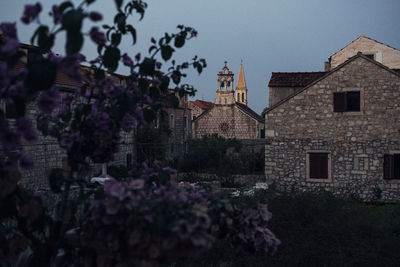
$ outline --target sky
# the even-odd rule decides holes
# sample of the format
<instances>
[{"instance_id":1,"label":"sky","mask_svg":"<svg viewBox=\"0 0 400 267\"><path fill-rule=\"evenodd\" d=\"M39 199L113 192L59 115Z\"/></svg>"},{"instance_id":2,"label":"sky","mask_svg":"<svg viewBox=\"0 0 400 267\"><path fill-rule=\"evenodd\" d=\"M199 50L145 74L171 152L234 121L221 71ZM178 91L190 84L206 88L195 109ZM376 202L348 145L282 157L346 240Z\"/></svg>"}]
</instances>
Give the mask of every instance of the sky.
<instances>
[{"instance_id":1,"label":"sky","mask_svg":"<svg viewBox=\"0 0 400 267\"><path fill-rule=\"evenodd\" d=\"M366 36L396 48L400 50L400 0L236 0L144 0L149 4L144 17L140 22L135 15L130 21L137 29L138 43L132 47L130 39L122 41L122 50L133 56L139 52L146 56L151 37L162 37L165 32L175 32L178 24L194 27L198 32L198 37L187 42L183 48L177 50L174 58L179 62L190 60L195 55L206 59L208 65L201 75L193 71L189 72L185 82L193 85L198 90L194 98L214 102L217 88L217 74L227 60L229 69L235 74L235 87L242 59L248 92L248 106L260 114L268 104L268 83L272 72L288 72L323 71L324 62L333 54L361 35ZM19 22L25 4L38 2L27 0L0 0L0 21L17 22L20 41L28 44L35 26L26 26ZM115 9L114 0L98 0L90 9L104 13L103 23L111 23ZM51 20L47 14L53 4L63 2L54 0L42 0L44 11L41 16L41 21L48 24ZM85 42L83 52L89 58L95 57L95 46L89 42ZM57 53L64 54L63 38L59 38L53 50ZM85 24L84 28L87 32L92 25ZM117 72L124 74L127 70L120 68ZM163 67L168 67L169 61Z\"/></svg>"}]
</instances>

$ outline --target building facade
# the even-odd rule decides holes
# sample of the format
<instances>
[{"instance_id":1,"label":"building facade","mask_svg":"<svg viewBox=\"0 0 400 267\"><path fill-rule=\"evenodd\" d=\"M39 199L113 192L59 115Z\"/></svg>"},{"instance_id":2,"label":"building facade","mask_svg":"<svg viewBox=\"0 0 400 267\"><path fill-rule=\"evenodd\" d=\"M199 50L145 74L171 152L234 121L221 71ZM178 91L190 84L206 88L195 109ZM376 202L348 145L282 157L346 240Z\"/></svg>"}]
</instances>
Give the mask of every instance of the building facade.
<instances>
[{"instance_id":1,"label":"building facade","mask_svg":"<svg viewBox=\"0 0 400 267\"><path fill-rule=\"evenodd\" d=\"M225 66L223 68L218 74L218 86L216 98L213 106L194 119L192 122L192 130L193 138L200 138L205 135L216 134L226 138L249 139L253 139L260 138L263 134L264 126L264 122L263 118L247 106L247 88L244 77L243 64L240 68L238 81L236 89L236 94L233 86L234 80L234 75L227 66L227 62L225 62Z\"/></svg>"},{"instance_id":2,"label":"building facade","mask_svg":"<svg viewBox=\"0 0 400 267\"><path fill-rule=\"evenodd\" d=\"M266 123L266 135L267 141L265 156L265 170L266 178L274 181L279 191L292 191L327 190L339 195L354 196L367 201L380 200L389 202L400 200L400 115L400 73L391 67L398 67L397 63L385 52L388 46L368 38L360 37L362 41L358 48L353 48L358 39L340 51L342 62L337 59L338 52L330 58L331 68L321 76L288 96L278 100L264 112ZM372 50L365 46L365 39L373 46L382 63L368 55ZM350 58L345 58L356 50L360 51ZM383 62L391 62L387 67ZM390 53L397 54L399 50Z\"/></svg>"}]
</instances>

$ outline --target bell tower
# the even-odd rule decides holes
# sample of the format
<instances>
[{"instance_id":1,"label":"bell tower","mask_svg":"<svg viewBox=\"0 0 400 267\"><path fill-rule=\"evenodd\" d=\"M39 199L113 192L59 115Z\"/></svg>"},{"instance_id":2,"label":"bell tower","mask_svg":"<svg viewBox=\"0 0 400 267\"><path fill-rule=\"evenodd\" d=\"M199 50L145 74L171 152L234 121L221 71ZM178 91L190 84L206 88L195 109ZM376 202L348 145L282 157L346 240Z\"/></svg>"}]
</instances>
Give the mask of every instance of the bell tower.
<instances>
[{"instance_id":1,"label":"bell tower","mask_svg":"<svg viewBox=\"0 0 400 267\"><path fill-rule=\"evenodd\" d=\"M243 63L241 62L240 68L237 85L236 88L236 102L238 102L247 106L248 103L247 98L247 88L246 84L245 79L243 68Z\"/></svg>"},{"instance_id":2,"label":"bell tower","mask_svg":"<svg viewBox=\"0 0 400 267\"><path fill-rule=\"evenodd\" d=\"M227 61L224 62L225 66L222 69L218 74L218 82L217 95L215 100L215 104L224 105L234 104L235 103L234 94L233 83L234 79L233 78L234 74L229 69L227 66Z\"/></svg>"}]
</instances>

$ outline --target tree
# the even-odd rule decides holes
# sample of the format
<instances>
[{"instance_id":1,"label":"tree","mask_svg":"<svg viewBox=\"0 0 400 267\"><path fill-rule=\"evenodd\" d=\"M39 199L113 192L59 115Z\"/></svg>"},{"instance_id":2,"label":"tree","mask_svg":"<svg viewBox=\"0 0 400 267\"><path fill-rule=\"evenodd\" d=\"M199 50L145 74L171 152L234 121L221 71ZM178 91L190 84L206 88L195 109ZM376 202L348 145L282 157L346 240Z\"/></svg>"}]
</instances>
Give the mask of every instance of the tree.
<instances>
[{"instance_id":1,"label":"tree","mask_svg":"<svg viewBox=\"0 0 400 267\"><path fill-rule=\"evenodd\" d=\"M129 23L129 17L137 13L142 19L147 5L140 0L115 0L116 12L113 25L103 25L104 33L98 26L93 26L88 34L97 47L98 57L88 60L80 53L85 36L82 27L84 21L98 22L102 20L102 14L88 9L95 0L84 0L78 6L69 0L53 6L50 13L54 22L54 28L41 24L39 18L42 8L41 4L26 5L21 21L26 24L33 23L39 24L30 41L38 48L29 54L26 66L16 73L14 66L25 56L20 50L15 23L1 23L0 28L3 33L0 43L0 99L15 111L15 124L11 123L4 109L0 109L0 136L2 143L0 158L0 234L0 260L24 265L103 266L156 265L160 262L170 260L170 256L182 256L182 251L196 253L207 250L226 227L231 234L240 231L229 223L235 220L240 209L227 205L221 205L221 199L228 205L229 198L215 198L214 194L193 186L183 187L170 180L169 175L175 171L156 162L150 167L145 164L137 176L118 181L112 179L98 189L89 189L86 175L90 161L99 163L110 162L118 148L121 131L130 132L135 125L150 123L161 108L171 86L181 95L195 93L194 87L181 82L185 70L193 66L200 74L207 63L196 56L191 61L178 64L171 59L174 52L198 34L193 28L179 25L176 33L166 34L157 41L152 37L148 56L137 54L133 58L119 48L122 38L128 36L136 43L136 28ZM53 192L60 195L53 215L41 202L40 198L17 185L22 176L19 168L32 168L33 160L23 150L22 142L36 142L38 135L34 124L26 114L27 104L34 102L40 112L36 119L36 128L44 135L51 135L67 153L70 171L67 176L59 169L53 169L49 176L49 184ZM244 243L264 235L264 242L254 242L255 247L270 251L275 249L279 242L264 225L254 229L254 237L240 238ZM71 94L62 94L54 84L57 71L61 71L82 84L81 89ZM57 56L51 53L56 35L66 33L65 56ZM126 85L116 84L111 75L121 63L129 69L130 73L126 78ZM75 185L80 187L78 196L71 196L70 188ZM255 211L266 223L265 209ZM161 60L172 64L163 72ZM84 72L80 66L83 62L91 65ZM221 209L225 211L224 216L220 215Z\"/></svg>"}]
</instances>

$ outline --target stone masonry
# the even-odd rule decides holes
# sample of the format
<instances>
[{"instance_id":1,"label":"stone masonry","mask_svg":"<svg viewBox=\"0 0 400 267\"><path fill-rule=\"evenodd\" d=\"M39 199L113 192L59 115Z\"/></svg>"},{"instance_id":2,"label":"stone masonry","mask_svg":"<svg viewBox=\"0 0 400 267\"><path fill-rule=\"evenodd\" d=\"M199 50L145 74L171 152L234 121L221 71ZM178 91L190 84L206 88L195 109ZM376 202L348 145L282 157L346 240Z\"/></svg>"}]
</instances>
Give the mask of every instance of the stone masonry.
<instances>
[{"instance_id":1,"label":"stone masonry","mask_svg":"<svg viewBox=\"0 0 400 267\"><path fill-rule=\"evenodd\" d=\"M268 109L265 114L266 124L266 134L268 141L265 154L265 172L267 179L274 180L281 191L300 191L320 189L328 190L340 195L347 195L352 194L365 200L370 200L378 197L380 191L382 201L400 201L400 179L388 180L383 179L383 158L384 154L400 153L400 75L380 63L361 54L358 54L300 91ZM329 179L308 179L308 154L313 152L324 152L329 154ZM334 112L333 101L333 92L360 91L360 111L350 112Z\"/></svg>"}]
</instances>

